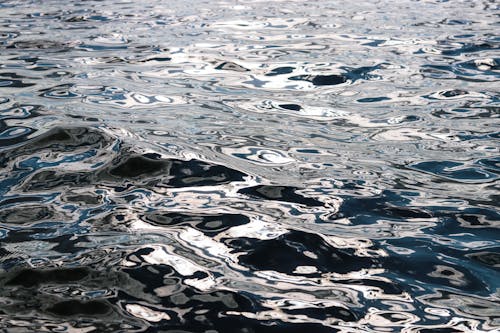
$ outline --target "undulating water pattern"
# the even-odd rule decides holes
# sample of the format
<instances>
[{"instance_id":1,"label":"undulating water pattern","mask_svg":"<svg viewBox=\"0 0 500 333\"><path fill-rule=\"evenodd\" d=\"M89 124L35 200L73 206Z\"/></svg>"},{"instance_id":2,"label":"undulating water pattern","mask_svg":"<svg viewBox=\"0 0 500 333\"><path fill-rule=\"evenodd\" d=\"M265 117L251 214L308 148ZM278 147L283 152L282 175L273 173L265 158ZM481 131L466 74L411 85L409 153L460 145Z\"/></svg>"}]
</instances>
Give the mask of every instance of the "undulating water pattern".
<instances>
[{"instance_id":1,"label":"undulating water pattern","mask_svg":"<svg viewBox=\"0 0 500 333\"><path fill-rule=\"evenodd\" d=\"M499 93L500 67L499 4L495 1L227 1L83 1L0 1L0 332L492 332L500 330L499 135Z\"/></svg>"}]
</instances>

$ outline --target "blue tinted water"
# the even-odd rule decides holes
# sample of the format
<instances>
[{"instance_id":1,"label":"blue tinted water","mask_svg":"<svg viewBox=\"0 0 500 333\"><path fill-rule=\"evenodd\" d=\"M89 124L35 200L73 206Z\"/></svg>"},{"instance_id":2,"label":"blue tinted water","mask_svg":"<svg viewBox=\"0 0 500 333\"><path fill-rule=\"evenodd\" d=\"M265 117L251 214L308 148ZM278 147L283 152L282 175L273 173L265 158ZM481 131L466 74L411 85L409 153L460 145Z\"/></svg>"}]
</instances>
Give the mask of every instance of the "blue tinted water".
<instances>
[{"instance_id":1,"label":"blue tinted water","mask_svg":"<svg viewBox=\"0 0 500 333\"><path fill-rule=\"evenodd\" d=\"M494 1L217 1L6 1L0 1L0 332L336 332L496 332L500 329L499 134L500 39L498 33L499 5Z\"/></svg>"}]
</instances>

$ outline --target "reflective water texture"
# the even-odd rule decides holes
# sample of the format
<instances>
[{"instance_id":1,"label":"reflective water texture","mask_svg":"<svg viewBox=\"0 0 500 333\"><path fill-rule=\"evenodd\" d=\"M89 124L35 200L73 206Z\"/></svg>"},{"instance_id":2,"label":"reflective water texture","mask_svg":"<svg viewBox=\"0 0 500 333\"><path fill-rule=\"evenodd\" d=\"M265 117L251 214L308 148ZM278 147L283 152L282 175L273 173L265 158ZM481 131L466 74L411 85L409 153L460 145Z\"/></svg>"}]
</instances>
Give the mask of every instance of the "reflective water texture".
<instances>
[{"instance_id":1,"label":"reflective water texture","mask_svg":"<svg viewBox=\"0 0 500 333\"><path fill-rule=\"evenodd\" d=\"M500 39L498 33L499 4L494 1L216 1L0 1L0 332L493 332L500 329L499 137Z\"/></svg>"}]
</instances>

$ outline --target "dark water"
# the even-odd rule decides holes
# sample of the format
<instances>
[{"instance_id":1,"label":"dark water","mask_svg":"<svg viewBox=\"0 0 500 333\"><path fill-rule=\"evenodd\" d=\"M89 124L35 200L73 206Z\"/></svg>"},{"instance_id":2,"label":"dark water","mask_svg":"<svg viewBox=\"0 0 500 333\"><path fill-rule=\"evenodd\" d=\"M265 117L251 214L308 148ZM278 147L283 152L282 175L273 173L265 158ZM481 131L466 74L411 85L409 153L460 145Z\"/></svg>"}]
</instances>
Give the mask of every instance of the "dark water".
<instances>
[{"instance_id":1,"label":"dark water","mask_svg":"<svg viewBox=\"0 0 500 333\"><path fill-rule=\"evenodd\" d=\"M500 329L499 136L499 93L500 67L499 6L495 1L158 1L0 1L0 332L496 332Z\"/></svg>"}]
</instances>

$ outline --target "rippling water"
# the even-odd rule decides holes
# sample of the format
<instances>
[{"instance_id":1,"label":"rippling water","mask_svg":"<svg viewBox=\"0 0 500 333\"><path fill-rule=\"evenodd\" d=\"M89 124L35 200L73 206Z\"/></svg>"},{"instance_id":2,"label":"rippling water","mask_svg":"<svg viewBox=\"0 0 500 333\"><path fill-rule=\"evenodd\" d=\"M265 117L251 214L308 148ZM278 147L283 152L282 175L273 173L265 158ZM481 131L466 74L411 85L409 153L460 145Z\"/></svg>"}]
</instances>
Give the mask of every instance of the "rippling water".
<instances>
[{"instance_id":1,"label":"rippling water","mask_svg":"<svg viewBox=\"0 0 500 333\"><path fill-rule=\"evenodd\" d=\"M494 1L215 1L8 1L0 1L0 326L2 332L349 332L492 332L500 329L499 144L499 5Z\"/></svg>"}]
</instances>

